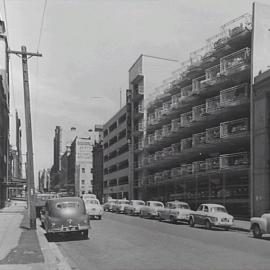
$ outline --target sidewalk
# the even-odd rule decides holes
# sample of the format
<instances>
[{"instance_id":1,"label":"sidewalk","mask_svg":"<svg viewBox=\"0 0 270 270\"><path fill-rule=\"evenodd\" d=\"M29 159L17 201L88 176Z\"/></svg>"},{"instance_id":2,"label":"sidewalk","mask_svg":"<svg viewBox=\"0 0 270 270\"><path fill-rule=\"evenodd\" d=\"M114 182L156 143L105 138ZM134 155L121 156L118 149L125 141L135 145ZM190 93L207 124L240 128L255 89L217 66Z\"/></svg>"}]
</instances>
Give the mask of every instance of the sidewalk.
<instances>
[{"instance_id":1,"label":"sidewalk","mask_svg":"<svg viewBox=\"0 0 270 270\"><path fill-rule=\"evenodd\" d=\"M37 230L29 230L28 213L26 208L26 202L18 201L12 201L8 206L0 210L0 270L18 270L16 269L25 270L67 270L71 269L66 260L55 243L49 243L44 235L44 231L40 226L39 220L37 220Z\"/></svg>"}]
</instances>

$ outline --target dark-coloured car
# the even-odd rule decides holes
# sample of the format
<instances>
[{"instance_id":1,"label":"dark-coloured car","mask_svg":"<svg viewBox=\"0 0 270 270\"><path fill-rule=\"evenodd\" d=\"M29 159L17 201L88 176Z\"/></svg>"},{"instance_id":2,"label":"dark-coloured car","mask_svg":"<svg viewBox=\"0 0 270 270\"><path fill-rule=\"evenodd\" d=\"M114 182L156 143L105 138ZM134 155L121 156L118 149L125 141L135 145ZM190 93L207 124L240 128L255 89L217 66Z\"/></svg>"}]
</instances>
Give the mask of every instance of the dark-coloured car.
<instances>
[{"instance_id":1,"label":"dark-coloured car","mask_svg":"<svg viewBox=\"0 0 270 270\"><path fill-rule=\"evenodd\" d=\"M48 199L44 207L41 211L41 222L47 233L49 235L56 233L77 233L83 236L83 238L87 239L90 226L90 221L86 211L85 205L82 199L77 197L61 197L63 198Z\"/></svg>"},{"instance_id":2,"label":"dark-coloured car","mask_svg":"<svg viewBox=\"0 0 270 270\"><path fill-rule=\"evenodd\" d=\"M57 198L57 194L55 193L36 193L34 199L35 206L36 210L36 217L39 218L40 218L40 209L41 211L42 207L44 207L46 202L48 199Z\"/></svg>"}]
</instances>

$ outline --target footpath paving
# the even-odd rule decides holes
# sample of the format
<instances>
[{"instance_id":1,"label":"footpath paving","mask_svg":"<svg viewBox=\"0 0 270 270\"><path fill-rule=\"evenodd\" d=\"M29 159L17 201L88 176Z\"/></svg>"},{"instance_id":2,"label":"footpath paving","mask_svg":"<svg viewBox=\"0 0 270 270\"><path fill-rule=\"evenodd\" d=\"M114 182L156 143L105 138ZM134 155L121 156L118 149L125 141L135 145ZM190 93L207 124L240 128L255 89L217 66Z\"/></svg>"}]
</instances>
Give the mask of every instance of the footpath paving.
<instances>
[{"instance_id":1,"label":"footpath paving","mask_svg":"<svg viewBox=\"0 0 270 270\"><path fill-rule=\"evenodd\" d=\"M0 210L0 270L72 270L68 263L68 259L63 256L55 242L48 242L44 233L45 231L41 228L39 219L37 222L37 230L29 230L29 220L25 202L21 201L12 201L4 208ZM232 230L237 230L247 232L250 230L250 221L245 221L235 220Z\"/></svg>"},{"instance_id":2,"label":"footpath paving","mask_svg":"<svg viewBox=\"0 0 270 270\"><path fill-rule=\"evenodd\" d=\"M28 213L26 207L26 203L21 201L13 201L6 207L0 210L0 270L72 270L57 246L54 242L48 242L44 234L44 230L40 227L40 223L37 219L37 230L29 230Z\"/></svg>"}]
</instances>

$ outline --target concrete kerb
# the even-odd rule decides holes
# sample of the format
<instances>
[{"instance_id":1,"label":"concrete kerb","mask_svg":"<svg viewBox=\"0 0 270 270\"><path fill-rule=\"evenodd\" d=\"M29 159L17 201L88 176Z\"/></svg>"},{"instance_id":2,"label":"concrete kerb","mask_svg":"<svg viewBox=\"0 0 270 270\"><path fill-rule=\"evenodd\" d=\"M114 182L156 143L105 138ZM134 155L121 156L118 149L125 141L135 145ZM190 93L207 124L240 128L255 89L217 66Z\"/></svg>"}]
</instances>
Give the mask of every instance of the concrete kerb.
<instances>
[{"instance_id":1,"label":"concrete kerb","mask_svg":"<svg viewBox=\"0 0 270 270\"><path fill-rule=\"evenodd\" d=\"M51 270L72 270L68 262L68 259L63 256L57 245L53 242L48 242L45 236L45 230L42 229L40 225L41 225L40 221L38 219L37 221L37 234L41 249L42 252L44 257L46 268L46 269Z\"/></svg>"}]
</instances>

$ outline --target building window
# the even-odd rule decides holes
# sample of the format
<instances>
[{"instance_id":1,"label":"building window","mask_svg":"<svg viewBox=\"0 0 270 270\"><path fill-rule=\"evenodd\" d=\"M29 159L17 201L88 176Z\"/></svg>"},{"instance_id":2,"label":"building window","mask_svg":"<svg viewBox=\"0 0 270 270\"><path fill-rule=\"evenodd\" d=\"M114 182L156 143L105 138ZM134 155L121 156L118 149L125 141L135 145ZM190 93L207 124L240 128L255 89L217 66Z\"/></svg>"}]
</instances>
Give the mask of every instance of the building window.
<instances>
[{"instance_id":1,"label":"building window","mask_svg":"<svg viewBox=\"0 0 270 270\"><path fill-rule=\"evenodd\" d=\"M81 185L84 185L85 184L85 180L81 180Z\"/></svg>"},{"instance_id":2,"label":"building window","mask_svg":"<svg viewBox=\"0 0 270 270\"><path fill-rule=\"evenodd\" d=\"M82 168L82 173L85 173L85 168Z\"/></svg>"}]
</instances>

